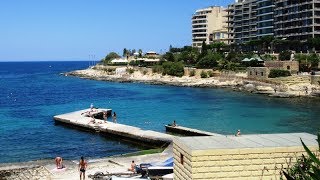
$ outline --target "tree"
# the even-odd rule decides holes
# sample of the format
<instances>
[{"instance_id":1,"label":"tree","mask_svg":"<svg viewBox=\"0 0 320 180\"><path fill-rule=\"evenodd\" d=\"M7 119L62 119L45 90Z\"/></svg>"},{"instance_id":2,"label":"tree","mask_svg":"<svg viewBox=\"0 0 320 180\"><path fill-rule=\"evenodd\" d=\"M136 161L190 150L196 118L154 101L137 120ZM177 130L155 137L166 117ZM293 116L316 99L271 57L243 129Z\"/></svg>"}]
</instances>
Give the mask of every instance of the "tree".
<instances>
[{"instance_id":1,"label":"tree","mask_svg":"<svg viewBox=\"0 0 320 180\"><path fill-rule=\"evenodd\" d=\"M139 56L140 59L142 56L142 52L143 54L142 49L140 49L138 50Z\"/></svg>"},{"instance_id":2,"label":"tree","mask_svg":"<svg viewBox=\"0 0 320 180\"><path fill-rule=\"evenodd\" d=\"M184 64L181 62L173 62L167 61L169 62L165 62L162 64L163 70L163 74L171 75L174 76L178 76L180 77L184 75Z\"/></svg>"},{"instance_id":3,"label":"tree","mask_svg":"<svg viewBox=\"0 0 320 180\"><path fill-rule=\"evenodd\" d=\"M125 49L124 47L122 56L125 57L127 56L127 52L128 54L126 47Z\"/></svg>"},{"instance_id":4,"label":"tree","mask_svg":"<svg viewBox=\"0 0 320 180\"><path fill-rule=\"evenodd\" d=\"M261 40L263 47L262 46L262 51L264 52L268 51L271 47L270 48L271 44L271 43L274 39L274 37L272 36L264 36L259 40Z\"/></svg>"},{"instance_id":5,"label":"tree","mask_svg":"<svg viewBox=\"0 0 320 180\"><path fill-rule=\"evenodd\" d=\"M103 62L106 63L108 63L110 61L117 58L121 58L120 57L116 52L111 52L104 58Z\"/></svg>"},{"instance_id":6,"label":"tree","mask_svg":"<svg viewBox=\"0 0 320 180\"><path fill-rule=\"evenodd\" d=\"M279 53L279 60L282 61L286 61L290 60L291 54L291 52L289 51L283 51Z\"/></svg>"},{"instance_id":7,"label":"tree","mask_svg":"<svg viewBox=\"0 0 320 180\"><path fill-rule=\"evenodd\" d=\"M307 58L308 62L310 63L311 69L317 69L318 68L319 60L319 56L317 54L314 53L310 54Z\"/></svg>"},{"instance_id":8,"label":"tree","mask_svg":"<svg viewBox=\"0 0 320 180\"><path fill-rule=\"evenodd\" d=\"M174 62L175 60L173 53L169 52L167 52L167 53L163 55L163 58L167 60L168 61Z\"/></svg>"},{"instance_id":9,"label":"tree","mask_svg":"<svg viewBox=\"0 0 320 180\"><path fill-rule=\"evenodd\" d=\"M205 42L205 41L202 42L201 53L202 55L206 55L207 53L207 46Z\"/></svg>"},{"instance_id":10,"label":"tree","mask_svg":"<svg viewBox=\"0 0 320 180\"><path fill-rule=\"evenodd\" d=\"M223 42L217 42L213 43L209 45L210 49L212 49L216 52L220 52L222 49L222 48L226 47L226 44Z\"/></svg>"},{"instance_id":11,"label":"tree","mask_svg":"<svg viewBox=\"0 0 320 180\"><path fill-rule=\"evenodd\" d=\"M209 52L209 53L200 59L196 65L199 68L211 68L216 67L218 63L217 62L222 59L222 56L220 54L216 53Z\"/></svg>"},{"instance_id":12,"label":"tree","mask_svg":"<svg viewBox=\"0 0 320 180\"><path fill-rule=\"evenodd\" d=\"M316 48L320 47L320 37L316 37L314 38L310 38L307 40L307 44L309 47L310 49L311 47L314 52Z\"/></svg>"}]
</instances>

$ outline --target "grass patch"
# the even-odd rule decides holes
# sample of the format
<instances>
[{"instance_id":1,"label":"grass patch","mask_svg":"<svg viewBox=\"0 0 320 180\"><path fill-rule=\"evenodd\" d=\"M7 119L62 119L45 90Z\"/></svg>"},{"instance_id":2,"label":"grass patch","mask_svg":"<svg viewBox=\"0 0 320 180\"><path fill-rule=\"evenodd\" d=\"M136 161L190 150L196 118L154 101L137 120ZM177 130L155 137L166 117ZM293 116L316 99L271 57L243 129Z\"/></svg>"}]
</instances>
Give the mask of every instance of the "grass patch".
<instances>
[{"instance_id":1,"label":"grass patch","mask_svg":"<svg viewBox=\"0 0 320 180\"><path fill-rule=\"evenodd\" d=\"M164 148L158 148L156 149L151 149L139 151L125 154L121 155L124 157L137 156L151 154L160 153L164 151Z\"/></svg>"}]
</instances>

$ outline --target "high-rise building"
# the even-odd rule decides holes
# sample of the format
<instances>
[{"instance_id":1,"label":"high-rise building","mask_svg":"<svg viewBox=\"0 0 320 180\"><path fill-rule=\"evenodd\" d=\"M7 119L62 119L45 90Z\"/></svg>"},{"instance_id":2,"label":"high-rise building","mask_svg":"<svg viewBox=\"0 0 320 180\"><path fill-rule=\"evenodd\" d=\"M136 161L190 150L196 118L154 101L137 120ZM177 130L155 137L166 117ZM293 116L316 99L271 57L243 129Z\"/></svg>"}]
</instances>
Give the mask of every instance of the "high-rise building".
<instances>
[{"instance_id":1,"label":"high-rise building","mask_svg":"<svg viewBox=\"0 0 320 180\"><path fill-rule=\"evenodd\" d=\"M258 39L264 36L273 36L280 39L296 40L305 41L309 38L320 37L320 0L237 0L235 3L228 5L226 19L228 30L228 40L229 44L238 44L245 43L252 40Z\"/></svg>"},{"instance_id":2,"label":"high-rise building","mask_svg":"<svg viewBox=\"0 0 320 180\"><path fill-rule=\"evenodd\" d=\"M226 12L224 8L216 6L212 6L207 8L197 10L195 14L193 14L192 19L192 46L195 47L201 47L203 41L207 44L217 41L227 41L227 31L225 21Z\"/></svg>"},{"instance_id":3,"label":"high-rise building","mask_svg":"<svg viewBox=\"0 0 320 180\"><path fill-rule=\"evenodd\" d=\"M238 44L244 43L253 40L257 39L257 30L256 28L257 24L256 19L257 21L256 10L257 6L256 4L256 0L242 0L228 6L227 10L226 8L227 16L226 14L227 19L226 21L228 29L228 36L229 44L235 43Z\"/></svg>"},{"instance_id":4,"label":"high-rise building","mask_svg":"<svg viewBox=\"0 0 320 180\"><path fill-rule=\"evenodd\" d=\"M274 12L275 10L274 19L274 34L276 38L280 38L284 39L305 41L309 38L320 37L320 0L275 0L275 5Z\"/></svg>"},{"instance_id":5,"label":"high-rise building","mask_svg":"<svg viewBox=\"0 0 320 180\"><path fill-rule=\"evenodd\" d=\"M257 6L257 15L256 13L257 19L257 34L258 38L265 36L273 36L274 34L274 10L275 4L274 6L273 0L259 0L256 2Z\"/></svg>"}]
</instances>

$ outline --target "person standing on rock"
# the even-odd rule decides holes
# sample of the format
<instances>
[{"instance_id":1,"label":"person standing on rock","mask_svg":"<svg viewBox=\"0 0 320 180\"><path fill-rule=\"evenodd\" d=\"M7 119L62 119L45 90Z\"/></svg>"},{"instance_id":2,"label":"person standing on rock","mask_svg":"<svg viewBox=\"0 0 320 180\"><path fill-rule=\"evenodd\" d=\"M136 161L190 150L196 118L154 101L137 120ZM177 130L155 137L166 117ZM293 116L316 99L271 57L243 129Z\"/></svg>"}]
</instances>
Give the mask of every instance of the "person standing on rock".
<instances>
[{"instance_id":1,"label":"person standing on rock","mask_svg":"<svg viewBox=\"0 0 320 180\"><path fill-rule=\"evenodd\" d=\"M113 122L116 123L117 123L117 120L116 117L117 119L116 114L114 111L113 116Z\"/></svg>"},{"instance_id":2,"label":"person standing on rock","mask_svg":"<svg viewBox=\"0 0 320 180\"><path fill-rule=\"evenodd\" d=\"M85 179L85 173L87 166L87 162L85 161L83 156L82 156L79 163L80 178L80 180L82 179L82 175L83 176L83 180Z\"/></svg>"}]
</instances>

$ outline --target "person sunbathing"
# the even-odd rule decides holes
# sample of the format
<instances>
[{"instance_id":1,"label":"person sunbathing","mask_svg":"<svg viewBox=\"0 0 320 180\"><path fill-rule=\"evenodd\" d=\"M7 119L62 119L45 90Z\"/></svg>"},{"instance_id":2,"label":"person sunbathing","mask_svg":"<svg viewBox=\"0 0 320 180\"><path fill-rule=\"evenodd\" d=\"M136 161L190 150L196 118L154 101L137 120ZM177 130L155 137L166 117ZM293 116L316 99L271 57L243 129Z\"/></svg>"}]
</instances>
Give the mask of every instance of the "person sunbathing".
<instances>
[{"instance_id":1,"label":"person sunbathing","mask_svg":"<svg viewBox=\"0 0 320 180\"><path fill-rule=\"evenodd\" d=\"M57 170L58 169L62 169L63 167L62 162L62 158L60 157L56 157L55 160Z\"/></svg>"},{"instance_id":2,"label":"person sunbathing","mask_svg":"<svg viewBox=\"0 0 320 180\"><path fill-rule=\"evenodd\" d=\"M129 171L135 172L136 170L136 165L134 161L132 161L131 166L128 170Z\"/></svg>"}]
</instances>

